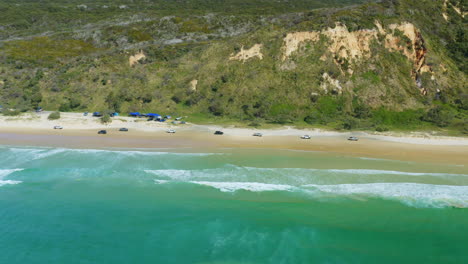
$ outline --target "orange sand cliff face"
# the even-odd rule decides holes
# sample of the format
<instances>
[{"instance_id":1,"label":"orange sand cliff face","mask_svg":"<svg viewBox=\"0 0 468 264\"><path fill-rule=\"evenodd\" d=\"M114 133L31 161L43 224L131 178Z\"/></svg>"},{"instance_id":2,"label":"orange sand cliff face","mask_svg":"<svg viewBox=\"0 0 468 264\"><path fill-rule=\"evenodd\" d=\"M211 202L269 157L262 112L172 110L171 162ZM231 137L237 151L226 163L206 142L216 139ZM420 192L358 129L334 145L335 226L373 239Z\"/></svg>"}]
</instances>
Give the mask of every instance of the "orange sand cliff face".
<instances>
[{"instance_id":1,"label":"orange sand cliff face","mask_svg":"<svg viewBox=\"0 0 468 264\"><path fill-rule=\"evenodd\" d=\"M422 72L432 72L429 66L425 64L427 50L424 44L424 40L419 30L412 23L392 24L386 29L378 22L376 22L376 29L366 29L350 32L345 25L339 23L333 28L328 28L321 31L303 32L290 33L284 38L283 53L282 60L285 61L293 54L299 50L304 42L311 42L315 43L319 41L321 36L325 36L328 41L327 53L323 55L321 59L325 59L329 56L333 57L336 64L340 65L347 61L349 62L348 74L353 74L353 65L372 56L370 47L371 41L376 41L392 52L400 52L406 56L413 64L413 68L411 75L415 81ZM378 37L379 35L384 37L382 43ZM401 34L408 39L403 39L400 34ZM422 88L421 92L426 93Z\"/></svg>"}]
</instances>

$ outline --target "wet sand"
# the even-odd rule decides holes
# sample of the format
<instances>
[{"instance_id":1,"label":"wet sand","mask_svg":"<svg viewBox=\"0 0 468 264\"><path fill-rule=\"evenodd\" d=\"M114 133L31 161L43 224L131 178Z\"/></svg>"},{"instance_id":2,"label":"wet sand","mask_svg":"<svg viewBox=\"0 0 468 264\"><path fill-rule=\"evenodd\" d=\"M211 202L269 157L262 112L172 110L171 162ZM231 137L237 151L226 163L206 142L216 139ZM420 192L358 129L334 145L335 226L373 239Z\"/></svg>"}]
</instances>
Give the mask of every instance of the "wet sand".
<instances>
[{"instance_id":1,"label":"wet sand","mask_svg":"<svg viewBox=\"0 0 468 264\"><path fill-rule=\"evenodd\" d=\"M171 148L182 149L186 148L211 151L221 148L266 149L283 149L303 151L318 151L349 156L375 158L432 163L450 164L468 166L468 146L464 144L457 145L423 144L410 144L403 142L380 140L370 136L360 136L357 142L348 141L346 134L326 134L322 136L314 136L309 140L304 140L295 135L265 135L261 137L255 137L240 133L226 134L221 136L213 135L212 131L195 128L186 128L178 130L176 134L169 134L162 130L149 131L133 130L126 132L119 132L117 128L107 128L108 135L98 135L96 129L66 129L62 130L44 129L23 129L7 127L0 127L0 145L9 145L42 146L73 148L123 148L142 149Z\"/></svg>"}]
</instances>

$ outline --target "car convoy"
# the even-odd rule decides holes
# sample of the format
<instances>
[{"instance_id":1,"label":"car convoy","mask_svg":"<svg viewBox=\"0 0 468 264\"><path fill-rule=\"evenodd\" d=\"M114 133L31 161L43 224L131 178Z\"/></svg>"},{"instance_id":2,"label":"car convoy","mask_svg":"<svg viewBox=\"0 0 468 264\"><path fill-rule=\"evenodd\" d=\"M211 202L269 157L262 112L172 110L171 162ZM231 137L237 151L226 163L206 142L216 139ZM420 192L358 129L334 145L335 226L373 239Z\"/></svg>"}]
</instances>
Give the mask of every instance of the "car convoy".
<instances>
[{"instance_id":1,"label":"car convoy","mask_svg":"<svg viewBox=\"0 0 468 264\"><path fill-rule=\"evenodd\" d=\"M351 136L346 139L349 141L358 141L359 139L360 138L353 136ZM307 140L311 139L311 136L306 134L307 135L304 135L300 136L300 139L304 139ZM170 129L166 130L166 133L171 134L175 134L176 132L177 131L173 129ZM263 134L259 132L255 132L252 136L257 137L263 137ZM127 132L130 130L127 128L123 127L117 130L120 132ZM220 130L218 130L214 132L214 135L224 135L224 132ZM61 130L64 128L61 126L57 125L53 127L53 129L57 130ZM103 134L103 135L107 134L107 130L100 130L99 129L98 134Z\"/></svg>"},{"instance_id":2,"label":"car convoy","mask_svg":"<svg viewBox=\"0 0 468 264\"><path fill-rule=\"evenodd\" d=\"M141 116L145 116L154 117L151 115L153 115L157 118L161 118L161 116L156 114L143 114L145 115L138 113L130 113L131 116L135 116L139 117ZM182 117L178 117L172 122L173 124L177 123L181 123L185 124L187 122L183 121L179 121L183 118ZM358 137L354 136L351 136L346 139L349 141L359 141ZM300 136L300 139L308 140L312 138L311 137L310 135L305 134L305 135ZM263 137L263 134L259 132L256 132L252 134L252 136L257 137ZM213 135L224 135L224 132L220 130L216 130ZM123 127L117 130L120 132L127 132L130 130L127 128ZM172 129L168 129L165 133L171 134L175 134L176 130ZM107 134L107 130L100 130L99 129L98 134L103 135ZM92 116L97 117L102 116L102 113L98 112L94 112ZM53 129L58 130L62 130L63 126L57 125L53 127ZM164 115L164 120L169 119L172 117L167 115L165 117ZM84 116L88 116L88 112L84 112L83 114ZM118 116L118 113L113 113L112 116ZM42 112L42 109L37 110Z\"/></svg>"}]
</instances>

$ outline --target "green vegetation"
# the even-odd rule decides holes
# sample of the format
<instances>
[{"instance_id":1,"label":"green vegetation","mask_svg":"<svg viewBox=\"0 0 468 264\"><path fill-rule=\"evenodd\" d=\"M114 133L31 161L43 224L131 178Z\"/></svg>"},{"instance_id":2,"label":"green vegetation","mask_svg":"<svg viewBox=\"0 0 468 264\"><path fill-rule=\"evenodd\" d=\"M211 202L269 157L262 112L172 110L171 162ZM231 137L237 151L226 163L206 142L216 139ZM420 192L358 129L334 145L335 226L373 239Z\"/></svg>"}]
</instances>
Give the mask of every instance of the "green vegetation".
<instances>
[{"instance_id":1,"label":"green vegetation","mask_svg":"<svg viewBox=\"0 0 468 264\"><path fill-rule=\"evenodd\" d=\"M4 49L5 53L8 56L9 62L20 61L33 63L47 66L51 66L53 63L57 63L59 59L74 57L76 56L89 54L97 50L92 45L81 40L68 39L64 40L55 40L48 37L37 37L30 40L9 41L5 44Z\"/></svg>"},{"instance_id":2,"label":"green vegetation","mask_svg":"<svg viewBox=\"0 0 468 264\"><path fill-rule=\"evenodd\" d=\"M112 122L112 121L111 117L107 114L103 115L100 119L100 122L104 124L107 124Z\"/></svg>"},{"instance_id":3,"label":"green vegetation","mask_svg":"<svg viewBox=\"0 0 468 264\"><path fill-rule=\"evenodd\" d=\"M56 111L51 113L50 113L48 117L49 120L56 120L60 119L61 115L60 117L60 112Z\"/></svg>"},{"instance_id":4,"label":"green vegetation","mask_svg":"<svg viewBox=\"0 0 468 264\"><path fill-rule=\"evenodd\" d=\"M3 110L1 113L6 116L17 116L21 114L21 111L15 110L11 110L7 109L9 110Z\"/></svg>"},{"instance_id":5,"label":"green vegetation","mask_svg":"<svg viewBox=\"0 0 468 264\"><path fill-rule=\"evenodd\" d=\"M441 15L443 1L390 0L376 1L344 0L326 1L304 0L278 1L256 0L228 0L220 2L216 0L174 1L154 0L133 2L100 0L89 2L66 0L37 1L27 0L16 0L11 3L0 3L0 106L20 112L40 107L48 110L71 111L94 111L102 109L124 113L134 111L189 116L192 122L233 123L258 127L279 124L327 127L337 129L362 129L375 131L430 129L467 133L468 90L466 83L468 48L466 21L450 10L448 22ZM384 35L369 43L372 56L355 63L352 58L344 59L332 55L327 50L329 40L324 37L316 44L307 41L287 60L283 61L283 39L286 33L334 28L337 22L345 24L349 30L374 29L376 20L386 27L394 23L411 22L420 30L423 40L420 44L426 49L425 60L431 71L414 74L414 63L399 51L390 51L383 46ZM243 62L228 59L233 54L261 43L263 59L253 58ZM402 46L413 50L412 42L401 30L395 30L394 34ZM323 88L324 72L340 83L341 89ZM130 67L128 58L142 50L147 57ZM420 87L427 90L427 95L420 94ZM194 80L198 81L194 90L190 83ZM102 119L112 120L106 113Z\"/></svg>"}]
</instances>

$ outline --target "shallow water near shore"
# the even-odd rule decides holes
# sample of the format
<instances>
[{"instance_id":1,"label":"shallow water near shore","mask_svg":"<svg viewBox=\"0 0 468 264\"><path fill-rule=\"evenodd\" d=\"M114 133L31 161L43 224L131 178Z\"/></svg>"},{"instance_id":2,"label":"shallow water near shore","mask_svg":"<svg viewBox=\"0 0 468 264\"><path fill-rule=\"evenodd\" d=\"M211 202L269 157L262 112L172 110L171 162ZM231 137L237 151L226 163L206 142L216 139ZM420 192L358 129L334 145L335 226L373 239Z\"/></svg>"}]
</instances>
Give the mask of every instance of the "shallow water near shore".
<instances>
[{"instance_id":1,"label":"shallow water near shore","mask_svg":"<svg viewBox=\"0 0 468 264\"><path fill-rule=\"evenodd\" d=\"M150 150L132 149L76 149L4 146L0 150L0 263L463 263L468 262L468 170L465 165L452 165L430 164L363 157L346 157L319 152L249 149L156 149Z\"/></svg>"}]
</instances>

